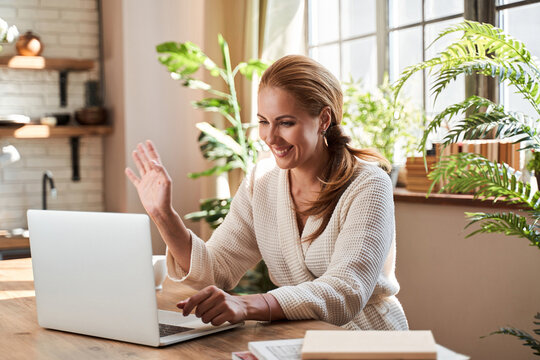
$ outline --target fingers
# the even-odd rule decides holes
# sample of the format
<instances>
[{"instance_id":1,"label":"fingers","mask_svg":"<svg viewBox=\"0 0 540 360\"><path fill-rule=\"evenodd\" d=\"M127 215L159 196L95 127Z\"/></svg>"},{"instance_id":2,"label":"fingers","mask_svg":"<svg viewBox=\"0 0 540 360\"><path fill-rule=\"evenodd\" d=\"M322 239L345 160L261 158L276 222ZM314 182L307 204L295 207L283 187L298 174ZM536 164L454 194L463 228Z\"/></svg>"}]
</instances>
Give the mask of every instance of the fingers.
<instances>
[{"instance_id":1,"label":"fingers","mask_svg":"<svg viewBox=\"0 0 540 360\"><path fill-rule=\"evenodd\" d=\"M154 163L160 166L160 170L165 170L161 165L161 160L159 155L154 145L150 140L146 140L145 145L141 143L137 144L136 149L133 151L132 156L136 165L141 177L145 175L148 172L154 167Z\"/></svg>"},{"instance_id":2,"label":"fingers","mask_svg":"<svg viewBox=\"0 0 540 360\"><path fill-rule=\"evenodd\" d=\"M205 314L214 311L211 309L216 309L217 306L224 303L225 298L221 292L213 292L212 295L200 303L197 307L195 313L197 317L203 318ZM208 320L204 322L209 322L209 320ZM210 320L213 318L211 316Z\"/></svg>"},{"instance_id":3,"label":"fingers","mask_svg":"<svg viewBox=\"0 0 540 360\"><path fill-rule=\"evenodd\" d=\"M160 157L155 147L151 141L147 139L146 143L149 155L152 160L156 160L159 163L161 163Z\"/></svg>"},{"instance_id":4,"label":"fingers","mask_svg":"<svg viewBox=\"0 0 540 360\"><path fill-rule=\"evenodd\" d=\"M227 314L223 313L215 317L211 320L211 324L215 326L217 326L221 325L227 321L229 321L228 316Z\"/></svg>"},{"instance_id":5,"label":"fingers","mask_svg":"<svg viewBox=\"0 0 540 360\"><path fill-rule=\"evenodd\" d=\"M200 318L205 323L211 323L215 326L220 325L227 321L234 323L241 321L246 318L247 310L237 298L229 295L215 286L210 286L205 288L198 293L187 299L181 301L176 304L178 308L183 309L183 315L186 316L195 308L195 315Z\"/></svg>"},{"instance_id":6,"label":"fingers","mask_svg":"<svg viewBox=\"0 0 540 360\"><path fill-rule=\"evenodd\" d=\"M145 172L148 172L150 169L150 161L145 148L140 142L137 146L137 155L141 163L144 168Z\"/></svg>"},{"instance_id":7,"label":"fingers","mask_svg":"<svg viewBox=\"0 0 540 360\"><path fill-rule=\"evenodd\" d=\"M196 294L190 297L189 299L185 300L184 299L185 303L183 306L183 315L185 316L189 314L192 310L202 302L208 298L212 295L214 291L213 289L218 289L214 286L209 286L200 291Z\"/></svg>"},{"instance_id":8,"label":"fingers","mask_svg":"<svg viewBox=\"0 0 540 360\"><path fill-rule=\"evenodd\" d=\"M140 180L130 168L126 168L125 171L125 173L128 178L132 183L134 185L137 187L140 182Z\"/></svg>"},{"instance_id":9,"label":"fingers","mask_svg":"<svg viewBox=\"0 0 540 360\"><path fill-rule=\"evenodd\" d=\"M145 167L144 166L139 155L137 150L132 151L132 155L133 159L141 177L145 175L146 173Z\"/></svg>"},{"instance_id":10,"label":"fingers","mask_svg":"<svg viewBox=\"0 0 540 360\"><path fill-rule=\"evenodd\" d=\"M208 309L200 315L201 320L205 323L210 323L214 324L214 319L220 316L226 318L231 316L230 312L227 311L227 307L226 304L221 302L216 304Z\"/></svg>"}]
</instances>

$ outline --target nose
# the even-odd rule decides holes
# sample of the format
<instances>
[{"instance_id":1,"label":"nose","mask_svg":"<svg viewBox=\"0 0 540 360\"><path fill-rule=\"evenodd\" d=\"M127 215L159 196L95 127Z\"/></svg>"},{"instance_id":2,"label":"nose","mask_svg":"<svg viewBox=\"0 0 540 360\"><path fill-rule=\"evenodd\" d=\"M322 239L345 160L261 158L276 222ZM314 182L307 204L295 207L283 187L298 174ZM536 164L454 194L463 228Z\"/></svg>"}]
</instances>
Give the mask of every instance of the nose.
<instances>
[{"instance_id":1,"label":"nose","mask_svg":"<svg viewBox=\"0 0 540 360\"><path fill-rule=\"evenodd\" d=\"M263 140L267 145L271 145L276 143L279 136L277 127L275 127L271 125L270 125L265 129L264 130L264 134L260 134Z\"/></svg>"}]
</instances>

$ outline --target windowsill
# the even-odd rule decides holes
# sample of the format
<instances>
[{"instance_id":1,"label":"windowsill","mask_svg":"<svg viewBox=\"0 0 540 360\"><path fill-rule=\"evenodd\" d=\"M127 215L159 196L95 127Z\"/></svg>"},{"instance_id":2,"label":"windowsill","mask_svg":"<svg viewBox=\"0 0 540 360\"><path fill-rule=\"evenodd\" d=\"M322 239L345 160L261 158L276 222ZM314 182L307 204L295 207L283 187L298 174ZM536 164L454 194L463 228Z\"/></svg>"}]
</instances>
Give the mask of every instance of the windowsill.
<instances>
[{"instance_id":1,"label":"windowsill","mask_svg":"<svg viewBox=\"0 0 540 360\"><path fill-rule=\"evenodd\" d=\"M510 205L500 201L494 203L489 200L483 201L479 199L474 199L472 194L457 194L435 193L431 193L427 199L426 197L426 193L409 191L404 188L394 188L394 201L398 202L419 203L433 205L449 205L460 206L479 207L498 208L519 209L519 205Z\"/></svg>"}]
</instances>

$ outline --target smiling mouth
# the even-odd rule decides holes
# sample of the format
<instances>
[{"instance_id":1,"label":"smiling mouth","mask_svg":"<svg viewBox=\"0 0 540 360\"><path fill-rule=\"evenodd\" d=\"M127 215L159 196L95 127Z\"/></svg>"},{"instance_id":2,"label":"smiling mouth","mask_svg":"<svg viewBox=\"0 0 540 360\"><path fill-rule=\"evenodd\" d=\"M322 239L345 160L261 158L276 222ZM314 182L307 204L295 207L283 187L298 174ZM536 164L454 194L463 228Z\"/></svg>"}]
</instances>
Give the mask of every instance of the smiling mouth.
<instances>
[{"instance_id":1,"label":"smiling mouth","mask_svg":"<svg viewBox=\"0 0 540 360\"><path fill-rule=\"evenodd\" d=\"M274 148L274 154L279 157L283 157L287 156L287 155L293 147L292 144L290 147L283 149L277 150L279 149Z\"/></svg>"}]
</instances>

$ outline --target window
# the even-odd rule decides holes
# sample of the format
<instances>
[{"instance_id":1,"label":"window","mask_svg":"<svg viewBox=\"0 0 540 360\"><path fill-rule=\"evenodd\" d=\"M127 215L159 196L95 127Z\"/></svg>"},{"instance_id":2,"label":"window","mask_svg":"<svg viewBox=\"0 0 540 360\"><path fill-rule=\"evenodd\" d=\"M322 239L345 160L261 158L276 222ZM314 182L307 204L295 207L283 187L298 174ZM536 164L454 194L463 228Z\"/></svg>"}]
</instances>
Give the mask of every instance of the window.
<instances>
[{"instance_id":1,"label":"window","mask_svg":"<svg viewBox=\"0 0 540 360\"><path fill-rule=\"evenodd\" d=\"M378 69L377 38L377 0L308 0L307 4L308 18L308 47L309 55L325 66L342 81L355 80L361 79L366 88L373 88L377 86L378 81L377 77Z\"/></svg>"},{"instance_id":2,"label":"window","mask_svg":"<svg viewBox=\"0 0 540 360\"><path fill-rule=\"evenodd\" d=\"M440 30L452 24L462 22L464 9L462 0L307 0L308 45L309 55L327 67L342 81L361 79L365 88L369 90L381 83L384 72L388 73L391 81L396 80L403 69L408 66L419 62L433 55L445 45L441 42L436 46L428 47ZM439 99L436 109L433 105L433 100L429 92L429 84L424 74L417 74L402 91L430 114L450 103L464 99L464 83L463 78L446 91L452 95Z\"/></svg>"},{"instance_id":3,"label":"window","mask_svg":"<svg viewBox=\"0 0 540 360\"><path fill-rule=\"evenodd\" d=\"M538 36L540 13L540 1L532 3L528 1L497 0L496 13L497 25L503 29L512 36L525 43L529 51L535 56L540 57L540 40ZM521 111L530 116L535 116L535 112L531 105L523 99L521 95L515 93L515 89L504 84L499 88L500 100L503 105L508 106L508 109ZM537 28L531 31L531 24L536 24Z\"/></svg>"},{"instance_id":4,"label":"window","mask_svg":"<svg viewBox=\"0 0 540 360\"><path fill-rule=\"evenodd\" d=\"M463 0L389 0L388 12L389 62L388 66L389 70L390 82L397 80L401 72L408 66L418 63L435 55L454 39L449 36L430 46L433 41L442 30L451 25L463 21L464 4ZM439 97L436 105L430 91L431 85L426 73L416 73L403 90L404 95L410 97L430 115L443 109L450 104L464 100L465 88L464 79L460 79L452 84L445 90L444 95Z\"/></svg>"}]
</instances>

